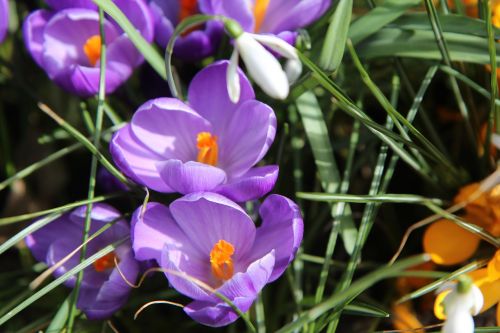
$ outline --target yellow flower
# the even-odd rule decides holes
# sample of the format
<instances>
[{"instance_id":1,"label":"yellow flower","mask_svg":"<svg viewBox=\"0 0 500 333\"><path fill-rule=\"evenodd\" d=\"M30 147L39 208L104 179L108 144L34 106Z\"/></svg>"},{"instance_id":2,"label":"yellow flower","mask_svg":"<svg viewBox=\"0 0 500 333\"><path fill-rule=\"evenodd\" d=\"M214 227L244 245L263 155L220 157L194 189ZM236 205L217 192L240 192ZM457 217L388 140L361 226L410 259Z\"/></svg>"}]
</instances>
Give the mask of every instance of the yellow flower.
<instances>
[{"instance_id":1,"label":"yellow flower","mask_svg":"<svg viewBox=\"0 0 500 333\"><path fill-rule=\"evenodd\" d=\"M478 269L467 274L472 278L474 286L479 288L483 296L483 305L481 308L480 313L484 312L500 302L500 249L489 262L486 268ZM434 311L437 318L444 319L443 313L442 302L448 291L446 291L439 294L436 299ZM497 325L500 325L500 306L497 306L496 319L497 317Z\"/></svg>"},{"instance_id":2,"label":"yellow flower","mask_svg":"<svg viewBox=\"0 0 500 333\"><path fill-rule=\"evenodd\" d=\"M476 235L460 227L456 224L449 220L443 219L432 224L426 229L423 239L423 247L425 252L431 254L433 262L442 265L456 265L468 259L473 255L479 246L480 238ZM490 190L483 193L473 200L467 203L464 209L465 213L463 217L466 221L477 225L481 227L491 234L496 237L500 237L500 185L496 185ZM454 203L465 202L469 201L472 195L478 191L480 187L480 183L473 183L462 187L454 199Z\"/></svg>"}]
</instances>

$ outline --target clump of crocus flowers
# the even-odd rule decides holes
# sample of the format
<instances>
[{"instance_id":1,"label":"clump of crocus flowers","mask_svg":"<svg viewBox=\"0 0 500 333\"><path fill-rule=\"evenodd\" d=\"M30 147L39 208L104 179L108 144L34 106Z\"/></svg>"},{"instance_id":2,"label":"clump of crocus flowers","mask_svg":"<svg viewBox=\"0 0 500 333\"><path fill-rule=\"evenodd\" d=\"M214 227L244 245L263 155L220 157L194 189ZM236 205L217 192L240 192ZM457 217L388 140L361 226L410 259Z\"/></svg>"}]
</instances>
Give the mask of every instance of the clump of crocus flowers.
<instances>
[{"instance_id":1,"label":"clump of crocus flowers","mask_svg":"<svg viewBox=\"0 0 500 333\"><path fill-rule=\"evenodd\" d=\"M109 147L112 158L118 168L130 181L128 187L118 186L110 174L102 171L98 179L105 190L128 190L135 185L160 193L176 193L180 195L170 203L161 201L138 204L129 225L113 207L95 203L89 212L85 206L68 213L28 236L26 241L35 258L54 268L54 276L60 276L80 263L79 252L84 232L86 215L91 214L87 258L105 246L121 242L114 251L98 259L83 272L77 305L91 320L107 318L124 305L140 271L140 262L154 263L164 273L172 287L193 300L183 308L192 319L209 326L222 326L233 322L249 309L265 285L278 279L291 263L302 241L303 222L299 207L291 200L275 193L263 199L274 187L279 171L278 165L265 164L265 156L273 143L277 130L276 115L270 106L257 100L251 82L238 67L238 56L242 56L249 74L266 94L281 100L288 96L289 84L300 76L301 66L295 46L299 29L317 20L330 6L330 0L306 0L298 2L287 0L255 1L250 7L221 1L170 1L117 0L113 3L121 10L148 43L154 39L164 48L180 21L198 13L217 15L217 19L184 32L175 43L174 56L185 61L199 60L215 53L225 29L233 40L234 51L230 60L215 61L198 72L190 82L186 101L170 97L159 97L145 102L136 111L131 120L113 134ZM106 50L105 92L111 93L127 80L134 68L143 62L142 56L116 22L106 15L100 31L97 7L92 1L83 0L47 1L49 9L35 11L26 18L23 28L26 46L35 61L53 81L71 92L84 97L98 93L102 49ZM92 235L106 223L113 223L110 228L94 239ZM77 280L74 275L64 283L73 288ZM243 209L247 201L252 201L256 211ZM57 229L66 231L67 237L58 239ZM281 56L288 59L284 69L280 63ZM251 219L258 214L259 222Z\"/></svg>"}]
</instances>

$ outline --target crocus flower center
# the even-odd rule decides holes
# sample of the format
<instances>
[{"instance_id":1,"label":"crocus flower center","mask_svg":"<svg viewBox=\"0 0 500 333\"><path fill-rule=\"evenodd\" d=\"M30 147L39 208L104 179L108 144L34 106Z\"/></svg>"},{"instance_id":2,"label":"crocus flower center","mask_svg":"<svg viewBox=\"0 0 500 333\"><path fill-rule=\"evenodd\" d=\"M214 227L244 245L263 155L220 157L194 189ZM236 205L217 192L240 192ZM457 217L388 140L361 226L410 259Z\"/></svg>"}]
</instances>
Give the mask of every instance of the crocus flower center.
<instances>
[{"instance_id":1,"label":"crocus flower center","mask_svg":"<svg viewBox=\"0 0 500 333\"><path fill-rule=\"evenodd\" d=\"M209 132L200 132L197 136L197 144L198 152L197 161L206 164L214 166L217 164L218 158L218 152L217 137L213 135Z\"/></svg>"},{"instance_id":2,"label":"crocus flower center","mask_svg":"<svg viewBox=\"0 0 500 333\"><path fill-rule=\"evenodd\" d=\"M219 240L214 246L210 253L210 261L213 275L217 278L221 280L229 280L233 275L234 271L232 257L234 253L234 246L230 243L223 240Z\"/></svg>"},{"instance_id":3,"label":"crocus flower center","mask_svg":"<svg viewBox=\"0 0 500 333\"><path fill-rule=\"evenodd\" d=\"M115 261L116 255L112 252L96 260L93 264L95 271L100 272L102 272L108 269L115 267Z\"/></svg>"},{"instance_id":4,"label":"crocus flower center","mask_svg":"<svg viewBox=\"0 0 500 333\"><path fill-rule=\"evenodd\" d=\"M89 38L88 38L83 47L84 52L86 55L88 59L91 66L95 66L95 65L100 58L101 52L101 37L98 35L94 35Z\"/></svg>"},{"instance_id":5,"label":"crocus flower center","mask_svg":"<svg viewBox=\"0 0 500 333\"><path fill-rule=\"evenodd\" d=\"M255 21L254 32L258 32L259 31L264 19L270 0L255 0L254 9L254 17Z\"/></svg>"}]
</instances>

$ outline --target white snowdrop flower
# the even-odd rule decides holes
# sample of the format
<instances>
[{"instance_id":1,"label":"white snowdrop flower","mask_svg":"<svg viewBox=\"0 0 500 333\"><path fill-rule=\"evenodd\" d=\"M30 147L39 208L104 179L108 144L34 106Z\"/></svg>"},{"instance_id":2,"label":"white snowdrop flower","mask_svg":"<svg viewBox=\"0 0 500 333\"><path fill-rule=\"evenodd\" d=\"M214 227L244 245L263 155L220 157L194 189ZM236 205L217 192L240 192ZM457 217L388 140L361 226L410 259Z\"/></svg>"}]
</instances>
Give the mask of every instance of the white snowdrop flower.
<instances>
[{"instance_id":1,"label":"white snowdrop flower","mask_svg":"<svg viewBox=\"0 0 500 333\"><path fill-rule=\"evenodd\" d=\"M483 306L483 296L479 288L473 284L472 280L467 276L465 275L460 277L458 283L450 283L446 284L438 290L438 293L448 291L442 302L446 319L441 333L474 333L474 322L472 316L477 315Z\"/></svg>"},{"instance_id":2,"label":"white snowdrop flower","mask_svg":"<svg viewBox=\"0 0 500 333\"><path fill-rule=\"evenodd\" d=\"M249 75L261 88L265 93L274 98L282 100L288 96L289 90L289 84L293 82L299 77L302 67L296 49L285 41L273 35L261 35L244 32L239 26L235 26L234 21L230 21L226 23L226 28L230 34L234 39L235 48L231 57L227 73L227 85L230 98L233 103L238 103L240 95L240 85L237 71L239 54L245 64ZM287 59L286 72L273 54L264 47L265 46Z\"/></svg>"}]
</instances>

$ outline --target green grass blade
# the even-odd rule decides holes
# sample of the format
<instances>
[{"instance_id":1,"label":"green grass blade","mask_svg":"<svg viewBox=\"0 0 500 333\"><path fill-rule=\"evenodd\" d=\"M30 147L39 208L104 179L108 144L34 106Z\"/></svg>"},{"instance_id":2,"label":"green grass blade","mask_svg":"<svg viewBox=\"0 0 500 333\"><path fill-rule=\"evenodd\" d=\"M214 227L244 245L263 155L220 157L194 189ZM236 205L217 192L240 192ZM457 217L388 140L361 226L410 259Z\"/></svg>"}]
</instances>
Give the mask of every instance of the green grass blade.
<instances>
[{"instance_id":1,"label":"green grass blade","mask_svg":"<svg viewBox=\"0 0 500 333\"><path fill-rule=\"evenodd\" d=\"M61 213L55 213L41 219L33 223L29 226L25 228L15 235L10 238L2 244L0 246L0 255L16 244L22 240L28 235L50 223L61 216Z\"/></svg>"},{"instance_id":2,"label":"green grass blade","mask_svg":"<svg viewBox=\"0 0 500 333\"><path fill-rule=\"evenodd\" d=\"M326 202L339 202L362 203L394 203L417 204L427 205L430 202L438 205L442 205L445 203L440 199L423 197L418 195L406 194L385 194L363 195L356 195L336 193L335 194L321 193L313 193L299 192L296 197L306 200Z\"/></svg>"},{"instance_id":3,"label":"green grass blade","mask_svg":"<svg viewBox=\"0 0 500 333\"><path fill-rule=\"evenodd\" d=\"M332 16L326 35L321 52L319 60L319 66L325 70L332 72L336 71L340 65L344 54L345 45L347 40L353 5L353 0L340 0L334 13Z\"/></svg>"},{"instance_id":4,"label":"green grass blade","mask_svg":"<svg viewBox=\"0 0 500 333\"><path fill-rule=\"evenodd\" d=\"M111 17L115 20L117 24L121 27L128 37L156 72L164 79L166 79L165 65L163 59L153 46L148 43L118 7L112 0L91 0L95 3Z\"/></svg>"},{"instance_id":5,"label":"green grass blade","mask_svg":"<svg viewBox=\"0 0 500 333\"><path fill-rule=\"evenodd\" d=\"M121 182L130 186L134 186L112 163L108 161L105 157L94 144L81 133L62 118L46 105L42 103L38 103L38 107L45 113L55 121L65 130L78 141L93 154L102 165L114 176Z\"/></svg>"},{"instance_id":6,"label":"green grass blade","mask_svg":"<svg viewBox=\"0 0 500 333\"><path fill-rule=\"evenodd\" d=\"M461 275L483 267L487 262L487 260L483 260L481 261L476 261L464 266L457 270L449 274L444 277L437 280L411 293L404 296L397 300L398 303L400 303L420 297L439 288L444 282L450 281L456 278Z\"/></svg>"},{"instance_id":7,"label":"green grass blade","mask_svg":"<svg viewBox=\"0 0 500 333\"><path fill-rule=\"evenodd\" d=\"M0 183L0 191L6 188L16 181L24 178L28 176L37 170L51 163L56 160L69 154L75 151L82 146L79 142L72 145L64 148L58 151L35 163L34 163L13 175L13 176L6 179Z\"/></svg>"},{"instance_id":8,"label":"green grass blade","mask_svg":"<svg viewBox=\"0 0 500 333\"><path fill-rule=\"evenodd\" d=\"M92 200L88 200L88 199L75 202L58 207L40 211L36 212L19 215L10 217L0 218L0 226L3 226L35 218L37 217L54 213L62 213L73 208L79 207L87 204L90 202L94 203L120 197L126 195L122 192L117 193L113 193L94 197Z\"/></svg>"},{"instance_id":9,"label":"green grass blade","mask_svg":"<svg viewBox=\"0 0 500 333\"><path fill-rule=\"evenodd\" d=\"M382 309L373 305L362 302L357 301L353 301L352 303L345 306L344 310L346 314L361 316L378 317L382 318L386 318L390 316L390 314Z\"/></svg>"},{"instance_id":10,"label":"green grass blade","mask_svg":"<svg viewBox=\"0 0 500 333\"><path fill-rule=\"evenodd\" d=\"M47 328L45 332L47 333L54 332L61 332L63 329L66 323L69 313L70 306L71 300L73 294L72 292L60 306L59 309Z\"/></svg>"},{"instance_id":11,"label":"green grass blade","mask_svg":"<svg viewBox=\"0 0 500 333\"><path fill-rule=\"evenodd\" d=\"M332 309L349 301L379 281L393 276L399 272L411 267L427 261L430 259L428 255L417 255L400 261L390 266L386 266L366 275L353 283L350 287L341 292L335 294L331 297L307 311L301 314L298 319L293 322L286 325L277 331L276 333L289 333L296 329L301 327L305 324L313 321Z\"/></svg>"},{"instance_id":12,"label":"green grass blade","mask_svg":"<svg viewBox=\"0 0 500 333\"><path fill-rule=\"evenodd\" d=\"M186 18L176 26L175 30L170 38L166 48L164 61L165 67L166 77L171 93L174 98L182 99L181 91L177 89L173 73L173 68L171 64L175 42L180 35L186 30L208 21L216 18L217 17L206 15L202 15L194 15Z\"/></svg>"},{"instance_id":13,"label":"green grass blade","mask_svg":"<svg viewBox=\"0 0 500 333\"><path fill-rule=\"evenodd\" d=\"M352 40L353 44L357 44L378 31L390 23L397 19L411 8L420 4L421 0L390 0L384 2L382 5L378 6L352 23L349 32L349 38Z\"/></svg>"}]
</instances>

